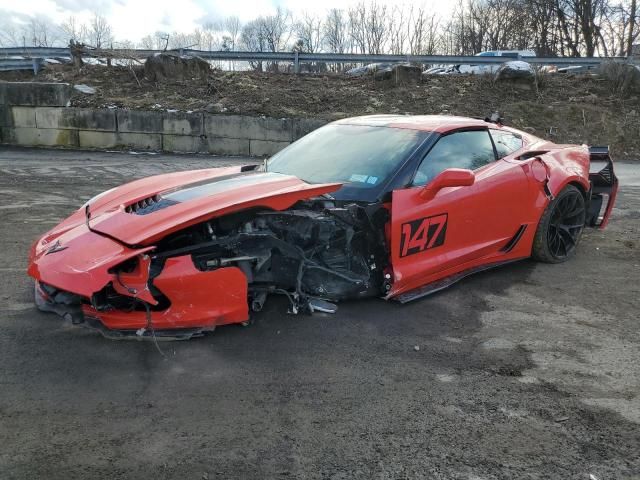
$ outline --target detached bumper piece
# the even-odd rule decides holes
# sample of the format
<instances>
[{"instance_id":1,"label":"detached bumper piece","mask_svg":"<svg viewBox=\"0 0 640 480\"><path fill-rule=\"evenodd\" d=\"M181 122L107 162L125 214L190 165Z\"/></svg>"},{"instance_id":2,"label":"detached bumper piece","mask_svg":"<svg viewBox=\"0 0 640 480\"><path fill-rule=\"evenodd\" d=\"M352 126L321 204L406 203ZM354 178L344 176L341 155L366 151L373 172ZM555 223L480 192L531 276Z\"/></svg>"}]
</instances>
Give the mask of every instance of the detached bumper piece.
<instances>
[{"instance_id":1,"label":"detached bumper piece","mask_svg":"<svg viewBox=\"0 0 640 480\"><path fill-rule=\"evenodd\" d=\"M618 180L614 173L613 162L609 154L609 146L600 147L593 146L589 148L590 154L590 172L589 177L591 185L591 196L586 221L586 225L597 228L604 229L608 223L615 201L618 189Z\"/></svg>"},{"instance_id":2,"label":"detached bumper piece","mask_svg":"<svg viewBox=\"0 0 640 480\"><path fill-rule=\"evenodd\" d=\"M84 316L81 307L81 297L64 291L61 291L43 283L36 282L34 290L34 298L36 306L41 311L54 313L76 325L84 323Z\"/></svg>"},{"instance_id":3,"label":"detached bumper piece","mask_svg":"<svg viewBox=\"0 0 640 480\"><path fill-rule=\"evenodd\" d=\"M151 340L155 341L170 340L186 340L191 338L203 336L214 331L216 327L174 329L166 330L151 328L142 328L135 330L120 330L107 328L101 320L97 317L85 315L81 304L82 298L68 292L60 291L48 285L36 282L35 287L35 303L39 310L56 314L75 325L79 325L97 331L106 338L116 340Z\"/></svg>"},{"instance_id":4,"label":"detached bumper piece","mask_svg":"<svg viewBox=\"0 0 640 480\"><path fill-rule=\"evenodd\" d=\"M85 316L83 326L97 331L107 339L116 340L136 340L143 341L147 340L156 341L169 341L186 340L197 337L201 337L214 331L216 327L200 328L191 328L164 330L142 328L137 330L115 330L106 328L100 319L93 317Z\"/></svg>"}]
</instances>

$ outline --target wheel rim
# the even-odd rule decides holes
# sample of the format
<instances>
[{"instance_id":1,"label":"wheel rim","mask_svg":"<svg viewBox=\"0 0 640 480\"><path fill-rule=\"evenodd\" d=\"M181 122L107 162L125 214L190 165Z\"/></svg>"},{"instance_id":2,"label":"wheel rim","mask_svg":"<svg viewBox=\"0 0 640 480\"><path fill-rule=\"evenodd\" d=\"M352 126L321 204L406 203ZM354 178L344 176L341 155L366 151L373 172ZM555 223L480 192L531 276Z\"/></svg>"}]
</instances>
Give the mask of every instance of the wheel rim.
<instances>
[{"instance_id":1,"label":"wheel rim","mask_svg":"<svg viewBox=\"0 0 640 480\"><path fill-rule=\"evenodd\" d=\"M561 259L570 255L574 252L583 229L585 221L585 208L582 196L579 192L572 192L560 198L554 209L550 222L547 236L548 244L550 251L556 258Z\"/></svg>"}]
</instances>

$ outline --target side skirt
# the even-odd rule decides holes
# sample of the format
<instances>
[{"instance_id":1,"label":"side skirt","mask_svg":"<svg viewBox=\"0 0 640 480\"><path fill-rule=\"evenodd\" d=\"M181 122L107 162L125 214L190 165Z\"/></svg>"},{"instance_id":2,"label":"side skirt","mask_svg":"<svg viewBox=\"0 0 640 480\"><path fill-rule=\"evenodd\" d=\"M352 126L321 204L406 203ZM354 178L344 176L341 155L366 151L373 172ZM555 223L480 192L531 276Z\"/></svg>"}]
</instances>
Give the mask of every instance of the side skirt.
<instances>
[{"instance_id":1,"label":"side skirt","mask_svg":"<svg viewBox=\"0 0 640 480\"><path fill-rule=\"evenodd\" d=\"M420 287L392 298L392 299L404 304L417 299L430 295L446 288L456 283L466 277L470 275L501 266L528 258L529 257L522 257L522 258L500 261L468 269Z\"/></svg>"}]
</instances>

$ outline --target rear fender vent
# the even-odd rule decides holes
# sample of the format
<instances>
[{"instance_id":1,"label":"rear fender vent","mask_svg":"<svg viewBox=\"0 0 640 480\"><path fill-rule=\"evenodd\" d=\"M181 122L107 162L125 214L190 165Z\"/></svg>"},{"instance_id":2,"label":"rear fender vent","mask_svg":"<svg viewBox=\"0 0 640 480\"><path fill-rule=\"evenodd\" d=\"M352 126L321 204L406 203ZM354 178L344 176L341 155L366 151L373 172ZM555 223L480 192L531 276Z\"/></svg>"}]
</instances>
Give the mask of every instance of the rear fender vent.
<instances>
[{"instance_id":1,"label":"rear fender vent","mask_svg":"<svg viewBox=\"0 0 640 480\"><path fill-rule=\"evenodd\" d=\"M507 253L513 250L520 240L526 229L527 225L523 223L518 229L514 235L500 251L504 253Z\"/></svg>"}]
</instances>

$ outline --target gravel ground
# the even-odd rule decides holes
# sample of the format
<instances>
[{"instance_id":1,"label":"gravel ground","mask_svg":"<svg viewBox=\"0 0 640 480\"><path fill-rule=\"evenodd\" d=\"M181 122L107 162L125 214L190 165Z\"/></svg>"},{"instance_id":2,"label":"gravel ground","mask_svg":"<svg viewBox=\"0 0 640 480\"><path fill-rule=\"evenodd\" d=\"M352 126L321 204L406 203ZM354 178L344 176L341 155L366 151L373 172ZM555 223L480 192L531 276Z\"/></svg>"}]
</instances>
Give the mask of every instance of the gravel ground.
<instances>
[{"instance_id":1,"label":"gravel ground","mask_svg":"<svg viewBox=\"0 0 640 480\"><path fill-rule=\"evenodd\" d=\"M63 323L58 317L38 312L32 305L32 284L25 274L27 247L39 235L94 194L128 180L159 172L248 162L235 158L0 149L0 365L0 479L150 478L155 479L269 478L590 479L640 479L640 335L637 324L640 298L640 165L618 164L622 187L610 227L605 231L588 231L576 257L564 265L543 265L525 261L471 277L438 294L404 306L377 300L343 303L337 315L288 316L285 303L270 300L249 329L230 325L203 339L160 344L164 357L149 342L113 342L88 330Z\"/></svg>"}]
</instances>

